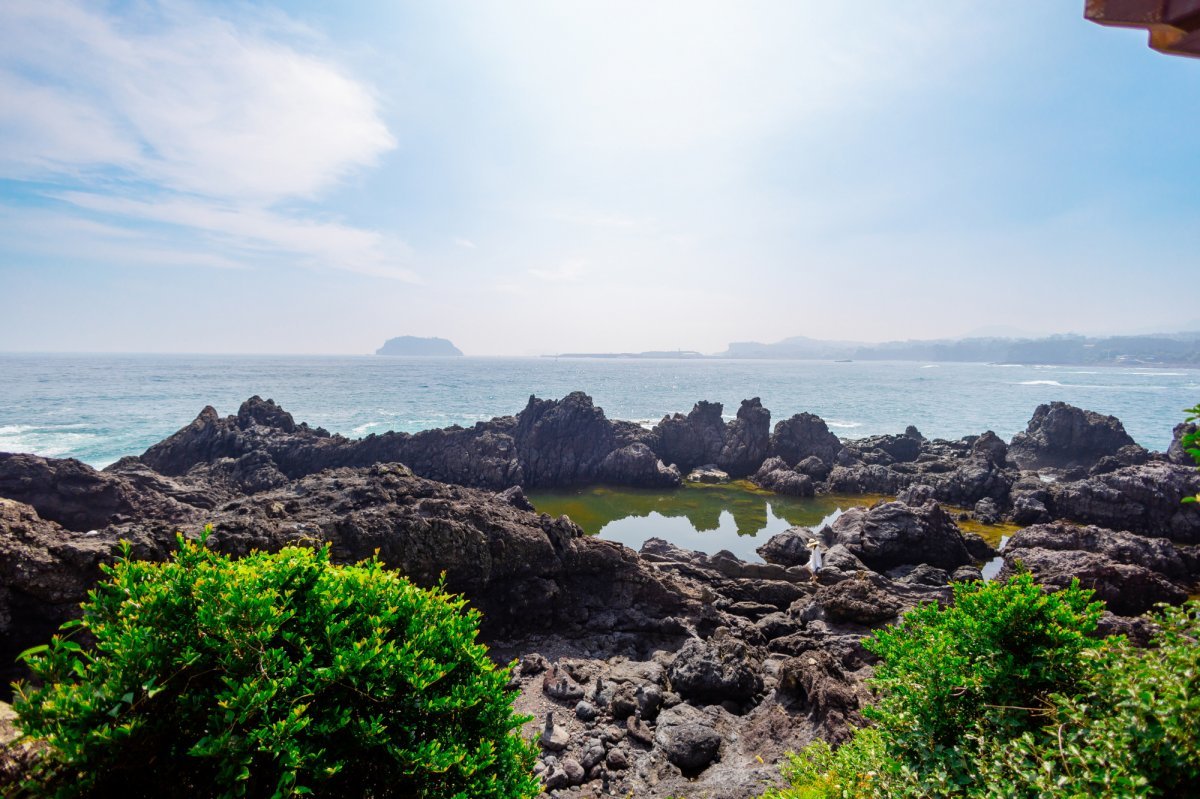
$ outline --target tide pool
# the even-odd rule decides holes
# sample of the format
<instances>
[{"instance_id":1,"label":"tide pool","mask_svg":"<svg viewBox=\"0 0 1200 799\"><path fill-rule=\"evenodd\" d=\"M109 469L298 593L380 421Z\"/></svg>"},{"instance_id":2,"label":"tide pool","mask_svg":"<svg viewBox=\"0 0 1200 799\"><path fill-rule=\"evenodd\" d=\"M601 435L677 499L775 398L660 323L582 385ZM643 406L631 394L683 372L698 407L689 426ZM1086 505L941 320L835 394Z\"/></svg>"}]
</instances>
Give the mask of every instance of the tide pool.
<instances>
[{"instance_id":1,"label":"tide pool","mask_svg":"<svg viewBox=\"0 0 1200 799\"><path fill-rule=\"evenodd\" d=\"M573 491L537 491L527 495L537 510L554 516L567 515L588 533L619 542L637 551L648 538L657 537L684 548L713 554L721 550L728 550L745 561L762 562L754 550L772 536L794 526L817 527L831 523L848 508L870 504L884 497L830 495L808 498L789 497L761 490L744 480L722 485L686 484L678 489L664 491L597 486Z\"/></svg>"}]
</instances>

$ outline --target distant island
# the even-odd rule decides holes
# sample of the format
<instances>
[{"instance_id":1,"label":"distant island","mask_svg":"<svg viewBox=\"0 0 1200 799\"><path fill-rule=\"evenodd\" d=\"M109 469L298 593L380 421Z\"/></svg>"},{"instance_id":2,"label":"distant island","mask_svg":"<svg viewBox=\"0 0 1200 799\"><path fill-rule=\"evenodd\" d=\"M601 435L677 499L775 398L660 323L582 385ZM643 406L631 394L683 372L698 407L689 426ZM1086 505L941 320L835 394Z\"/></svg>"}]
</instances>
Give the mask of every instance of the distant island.
<instances>
[{"instance_id":1,"label":"distant island","mask_svg":"<svg viewBox=\"0 0 1200 799\"><path fill-rule=\"evenodd\" d=\"M432 337L425 338L410 336L400 336L389 340L375 352L376 355L389 356L463 356L463 352L447 339Z\"/></svg>"},{"instance_id":2,"label":"distant island","mask_svg":"<svg viewBox=\"0 0 1200 799\"><path fill-rule=\"evenodd\" d=\"M758 359L850 361L855 360L878 360L1112 366L1200 367L1200 332L1187 333L1094 337L1066 334L1035 338L979 337L956 339L896 341L880 343L823 340L799 336L773 343L733 342L724 352L708 355L693 351L651 351L636 353L565 353L545 357L625 359L655 358L662 359Z\"/></svg>"}]
</instances>

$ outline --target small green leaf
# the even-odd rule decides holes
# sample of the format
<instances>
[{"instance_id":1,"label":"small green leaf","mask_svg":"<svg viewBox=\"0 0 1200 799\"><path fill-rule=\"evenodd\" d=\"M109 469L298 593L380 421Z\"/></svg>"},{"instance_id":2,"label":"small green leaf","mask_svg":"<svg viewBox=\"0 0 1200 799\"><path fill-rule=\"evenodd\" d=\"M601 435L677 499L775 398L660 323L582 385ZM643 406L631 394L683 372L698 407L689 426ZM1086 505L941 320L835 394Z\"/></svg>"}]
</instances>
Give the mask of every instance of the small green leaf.
<instances>
[{"instance_id":1,"label":"small green leaf","mask_svg":"<svg viewBox=\"0 0 1200 799\"><path fill-rule=\"evenodd\" d=\"M28 661L28 659L46 652L49 648L48 644L41 645L32 647L23 651L17 655L16 660L21 661Z\"/></svg>"}]
</instances>

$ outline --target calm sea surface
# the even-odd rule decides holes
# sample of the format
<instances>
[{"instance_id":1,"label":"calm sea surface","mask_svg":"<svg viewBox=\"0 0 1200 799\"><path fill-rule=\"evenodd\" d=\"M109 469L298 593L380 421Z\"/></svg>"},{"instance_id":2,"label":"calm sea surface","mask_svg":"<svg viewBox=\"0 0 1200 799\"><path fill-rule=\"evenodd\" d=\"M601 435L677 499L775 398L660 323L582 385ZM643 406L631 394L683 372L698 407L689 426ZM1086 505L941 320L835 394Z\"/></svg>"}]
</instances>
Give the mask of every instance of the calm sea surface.
<instances>
[{"instance_id":1,"label":"calm sea surface","mask_svg":"<svg viewBox=\"0 0 1200 799\"><path fill-rule=\"evenodd\" d=\"M819 414L840 437L898 432L913 423L928 437L956 438L990 429L1007 440L1024 427L1037 404L1059 399L1121 418L1130 434L1145 447L1164 449L1184 408L1200 402L1200 371L894 362L615 360L528 358L423 358L279 356L17 355L0 355L0 450L76 458L98 467L143 450L190 422L206 404L228 415L252 394L274 399L298 419L352 437L392 430L411 432L454 424L465 425L521 410L531 394L555 399L575 390L587 391L610 417L650 423L669 413L688 411L700 398L722 402L731 418L743 398L759 396L775 421L805 410Z\"/></svg>"}]
</instances>

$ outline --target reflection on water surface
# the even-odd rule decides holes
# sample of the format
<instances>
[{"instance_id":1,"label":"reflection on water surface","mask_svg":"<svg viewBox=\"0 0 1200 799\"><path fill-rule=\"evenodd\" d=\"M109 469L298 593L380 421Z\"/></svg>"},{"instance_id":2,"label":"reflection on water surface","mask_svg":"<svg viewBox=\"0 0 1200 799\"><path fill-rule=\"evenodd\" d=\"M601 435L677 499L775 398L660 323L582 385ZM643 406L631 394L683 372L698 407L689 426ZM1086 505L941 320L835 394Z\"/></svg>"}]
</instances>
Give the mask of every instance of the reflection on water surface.
<instances>
[{"instance_id":1,"label":"reflection on water surface","mask_svg":"<svg viewBox=\"0 0 1200 799\"><path fill-rule=\"evenodd\" d=\"M809 498L788 497L761 490L744 480L724 485L687 485L675 490L650 490L597 486L577 490L532 492L528 495L537 510L555 516L566 514L587 532L638 549L647 538L658 537L685 548L712 554L725 548L744 560L762 561L754 550L770 537L793 526L819 527L834 520L847 508L870 504L884 497L832 495Z\"/></svg>"}]
</instances>

